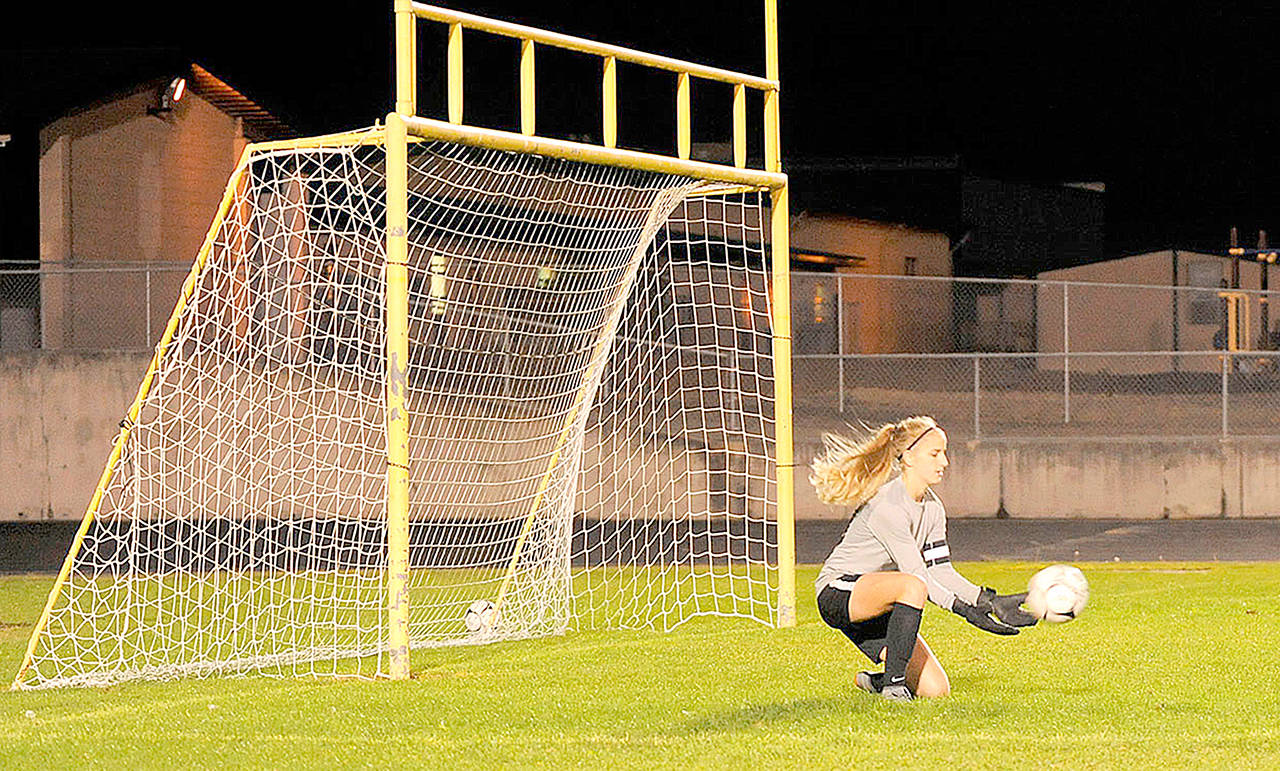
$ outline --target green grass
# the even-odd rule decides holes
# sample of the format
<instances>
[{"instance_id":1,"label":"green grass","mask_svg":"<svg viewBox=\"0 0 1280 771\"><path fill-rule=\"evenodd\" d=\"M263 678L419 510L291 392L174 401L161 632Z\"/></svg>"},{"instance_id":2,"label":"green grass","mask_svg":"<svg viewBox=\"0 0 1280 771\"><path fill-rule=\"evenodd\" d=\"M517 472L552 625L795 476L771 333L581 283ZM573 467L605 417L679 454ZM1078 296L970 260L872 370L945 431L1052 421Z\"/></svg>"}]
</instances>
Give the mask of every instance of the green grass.
<instances>
[{"instance_id":1,"label":"green grass","mask_svg":"<svg viewBox=\"0 0 1280 771\"><path fill-rule=\"evenodd\" d=\"M671 633L593 632L532 641L414 651L412 681L399 683L338 680L281 680L253 677L124 684L109 688L0 693L0 767L527 767L532 766L870 768L1280 768L1280 666L1272 653L1280 634L1280 564L1149 564L1084 565L1094 595L1083 617L1072 624L1036 627L1015 638L995 638L930 605L922 631L951 676L953 694L944 700L892 706L853 689L853 673L867 665L855 648L818 622L810 589L815 568L801 569L800 626L772 631L746 621L699 619ZM11 679L45 598L51 577L0 577L0 677ZM1022 584L1036 565L978 562L960 567L974 580L1006 588Z\"/></svg>"}]
</instances>

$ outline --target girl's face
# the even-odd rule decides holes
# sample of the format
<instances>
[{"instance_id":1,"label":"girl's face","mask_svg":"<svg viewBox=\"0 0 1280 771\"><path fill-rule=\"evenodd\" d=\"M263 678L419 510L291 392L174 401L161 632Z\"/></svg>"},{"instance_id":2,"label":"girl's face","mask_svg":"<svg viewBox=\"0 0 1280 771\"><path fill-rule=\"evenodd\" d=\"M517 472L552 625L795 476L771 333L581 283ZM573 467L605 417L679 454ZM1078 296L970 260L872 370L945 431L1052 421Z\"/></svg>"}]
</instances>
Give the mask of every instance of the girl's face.
<instances>
[{"instance_id":1,"label":"girl's face","mask_svg":"<svg viewBox=\"0 0 1280 771\"><path fill-rule=\"evenodd\" d=\"M941 428L934 428L927 431L914 446L903 454L902 461L905 474L910 474L928 486L940 482L949 463L947 456L947 436Z\"/></svg>"}]
</instances>

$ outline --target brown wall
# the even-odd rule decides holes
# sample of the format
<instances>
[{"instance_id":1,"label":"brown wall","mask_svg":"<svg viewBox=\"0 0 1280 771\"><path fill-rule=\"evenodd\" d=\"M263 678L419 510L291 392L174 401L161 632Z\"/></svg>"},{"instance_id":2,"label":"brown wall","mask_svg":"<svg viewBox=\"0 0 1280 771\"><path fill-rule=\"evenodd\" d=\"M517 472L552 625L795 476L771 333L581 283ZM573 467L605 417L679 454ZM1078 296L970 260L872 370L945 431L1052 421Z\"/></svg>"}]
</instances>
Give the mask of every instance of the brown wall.
<instances>
[{"instance_id":1,"label":"brown wall","mask_svg":"<svg viewBox=\"0 0 1280 771\"><path fill-rule=\"evenodd\" d=\"M891 351L947 352L951 347L951 336L938 331L950 329L952 313L952 291L945 282L845 280L843 291L844 353L871 353ZM836 215L805 215L792 220L791 249L800 260L807 250L859 257L864 261L856 267L839 269L839 275L906 275L908 258L915 259L914 274L921 276L952 276L949 240L944 233ZM820 286L830 295L835 281L797 281L793 303L797 327L814 323L811 294ZM823 298L833 308L837 297Z\"/></svg>"},{"instance_id":2,"label":"brown wall","mask_svg":"<svg viewBox=\"0 0 1280 771\"><path fill-rule=\"evenodd\" d=\"M146 114L155 101L151 87L55 121L41 131L40 188L40 257L46 267L75 267L110 261L190 263L199 249L245 141L239 121L218 110L195 93L189 93L163 118ZM42 290L42 336L45 349L113 349L114 341L139 339L146 324L139 308L121 306L121 298L143 298L142 274L101 273L71 281L56 275L46 277ZM156 302L162 310L174 298L166 296Z\"/></svg>"},{"instance_id":3,"label":"brown wall","mask_svg":"<svg viewBox=\"0 0 1280 771\"><path fill-rule=\"evenodd\" d=\"M1083 353L1094 351L1215 351L1214 335L1222 328L1218 283L1230 280L1231 262L1215 255L1178 250L1165 250L1038 274L1042 280L1183 287L1175 293L1173 289L1074 285L1068 286L1070 351ZM1171 371L1215 371L1222 365L1214 356L1182 356L1175 367L1168 357L1071 357L1072 371L1105 371L1128 374ZM1063 350L1063 300L1061 286L1040 289L1036 310L1038 350L1057 353ZM1248 344L1241 340L1240 348L1252 348L1260 342L1259 298L1254 294L1247 299L1249 322ZM1261 287L1261 268L1257 262L1241 260L1240 288L1255 291ZM1044 358L1040 367L1062 369L1061 359ZM1208 305L1198 312L1195 305ZM1175 307L1178 323L1174 324Z\"/></svg>"},{"instance_id":4,"label":"brown wall","mask_svg":"<svg viewBox=\"0 0 1280 771\"><path fill-rule=\"evenodd\" d=\"M791 246L794 253L803 254L808 249L858 257L865 261L852 272L867 274L904 275L906 257L917 259L917 275L951 276L952 268L948 238L944 233L901 225L837 215L807 213L793 218L791 225Z\"/></svg>"}]
</instances>

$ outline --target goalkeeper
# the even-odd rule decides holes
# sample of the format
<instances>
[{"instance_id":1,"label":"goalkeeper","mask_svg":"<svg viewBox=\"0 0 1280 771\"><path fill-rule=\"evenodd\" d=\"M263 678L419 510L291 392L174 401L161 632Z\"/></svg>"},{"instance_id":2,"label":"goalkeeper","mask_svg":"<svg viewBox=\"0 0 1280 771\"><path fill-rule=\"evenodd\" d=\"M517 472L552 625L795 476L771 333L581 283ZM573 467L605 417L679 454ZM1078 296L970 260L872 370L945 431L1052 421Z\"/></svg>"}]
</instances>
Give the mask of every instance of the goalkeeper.
<instances>
[{"instance_id":1,"label":"goalkeeper","mask_svg":"<svg viewBox=\"0 0 1280 771\"><path fill-rule=\"evenodd\" d=\"M823 501L857 508L842 538L823 565L816 583L818 608L825 623L843 633L874 662L884 661L884 673L858 672L857 687L895 701L948 695L950 687L946 673L918 632L925 599L960 616L979 629L998 635L1016 635L1021 627L1035 624L1037 618L1019 608L1026 594L1003 595L970 583L953 568L946 539L945 510L931 487L940 481L948 464L946 434L930 417L912 417L882 427L861 443L833 434L824 435L825 453L814 461L810 480Z\"/></svg>"}]
</instances>

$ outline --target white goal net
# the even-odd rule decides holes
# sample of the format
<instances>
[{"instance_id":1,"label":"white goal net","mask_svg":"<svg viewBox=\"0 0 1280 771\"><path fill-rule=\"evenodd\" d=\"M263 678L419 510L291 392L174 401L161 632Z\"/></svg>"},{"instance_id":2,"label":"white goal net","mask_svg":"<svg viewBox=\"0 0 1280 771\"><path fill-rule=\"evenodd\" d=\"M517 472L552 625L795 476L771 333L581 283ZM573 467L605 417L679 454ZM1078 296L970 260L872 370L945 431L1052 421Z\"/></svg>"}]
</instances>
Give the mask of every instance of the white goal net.
<instances>
[{"instance_id":1,"label":"white goal net","mask_svg":"<svg viewBox=\"0 0 1280 771\"><path fill-rule=\"evenodd\" d=\"M772 344L764 235L767 194L679 177L436 142L415 142L409 150L409 353L406 403L409 431L409 635L413 648L558 634L572 627L672 627L696 615L737 615L775 624L777 605ZM36 687L224 673L379 676L387 673L386 154L379 129L306 148L251 148L233 182L140 403L55 596L18 685Z\"/></svg>"}]
</instances>

